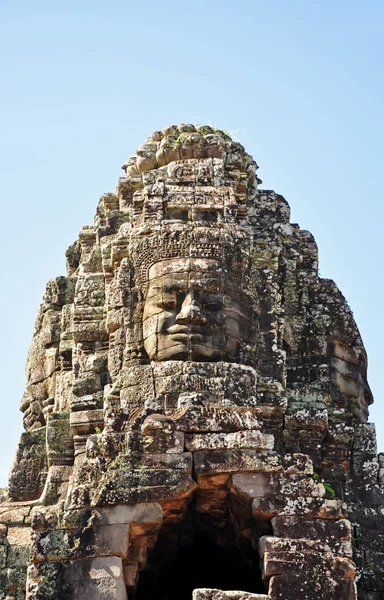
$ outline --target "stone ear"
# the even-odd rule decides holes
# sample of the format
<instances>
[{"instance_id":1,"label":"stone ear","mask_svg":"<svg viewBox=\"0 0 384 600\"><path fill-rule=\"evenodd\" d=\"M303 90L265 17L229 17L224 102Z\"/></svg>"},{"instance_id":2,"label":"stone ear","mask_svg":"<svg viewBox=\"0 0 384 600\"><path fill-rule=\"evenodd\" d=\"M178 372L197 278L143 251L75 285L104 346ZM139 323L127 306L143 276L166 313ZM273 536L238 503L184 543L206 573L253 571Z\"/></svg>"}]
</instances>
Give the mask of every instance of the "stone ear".
<instances>
[{"instance_id":1,"label":"stone ear","mask_svg":"<svg viewBox=\"0 0 384 600\"><path fill-rule=\"evenodd\" d=\"M147 294L147 286L145 286L145 289L141 288L136 288L136 293L137 303L144 302Z\"/></svg>"},{"instance_id":2,"label":"stone ear","mask_svg":"<svg viewBox=\"0 0 384 600\"><path fill-rule=\"evenodd\" d=\"M149 361L149 357L142 344L136 344L138 345L126 346L124 353L124 359L128 362L136 360L143 361Z\"/></svg>"}]
</instances>

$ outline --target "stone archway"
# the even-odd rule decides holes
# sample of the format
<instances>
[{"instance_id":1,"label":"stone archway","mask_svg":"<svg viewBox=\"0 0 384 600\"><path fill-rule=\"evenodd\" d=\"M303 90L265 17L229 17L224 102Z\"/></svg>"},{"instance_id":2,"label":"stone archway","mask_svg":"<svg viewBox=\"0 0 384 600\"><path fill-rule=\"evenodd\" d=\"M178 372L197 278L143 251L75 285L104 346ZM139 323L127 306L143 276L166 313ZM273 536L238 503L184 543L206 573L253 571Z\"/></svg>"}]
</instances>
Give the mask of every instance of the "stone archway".
<instances>
[{"instance_id":1,"label":"stone archway","mask_svg":"<svg viewBox=\"0 0 384 600\"><path fill-rule=\"evenodd\" d=\"M239 590L255 594L267 594L267 589L263 582L258 553L252 546L251 542L246 543L227 539L219 531L220 545L211 538L212 532L195 529L188 532L184 538L182 534L178 547L169 540L169 533L164 532L160 534L158 542L149 556L146 568L141 572L136 589L128 594L129 600L191 600L193 591L200 588L206 588L224 590Z\"/></svg>"},{"instance_id":2,"label":"stone archway","mask_svg":"<svg viewBox=\"0 0 384 600\"><path fill-rule=\"evenodd\" d=\"M273 535L271 519L253 518L248 504L241 502L234 502L230 494L229 480L223 486L223 478L228 479L228 474L214 477L205 482L206 488L201 482L192 493L181 502L176 500L166 502L163 507L164 519L156 540L144 557L142 551L137 548L134 540L128 552L128 557L137 559L139 568L134 579L127 583L128 600L191 600L193 591L197 589L239 590L263 598L268 598L268 582L263 581L262 567L259 552L259 540L262 535Z\"/></svg>"}]
</instances>

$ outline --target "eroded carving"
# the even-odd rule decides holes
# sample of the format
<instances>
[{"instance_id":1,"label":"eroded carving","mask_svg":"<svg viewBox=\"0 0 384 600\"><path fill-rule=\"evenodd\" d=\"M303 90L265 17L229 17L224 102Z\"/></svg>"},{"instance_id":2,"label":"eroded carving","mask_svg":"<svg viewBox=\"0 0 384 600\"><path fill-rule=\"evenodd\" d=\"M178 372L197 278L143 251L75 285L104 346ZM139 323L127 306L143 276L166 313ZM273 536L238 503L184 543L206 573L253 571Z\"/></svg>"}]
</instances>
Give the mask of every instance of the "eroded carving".
<instances>
[{"instance_id":1,"label":"eroded carving","mask_svg":"<svg viewBox=\"0 0 384 600\"><path fill-rule=\"evenodd\" d=\"M249 563L250 593L215 590L215 581L192 581L196 598L263 598L270 600L356 600L354 560L359 568L360 600L380 592L380 551L384 538L382 527L384 458L376 455L374 427L366 423L372 398L367 381L367 359L360 335L346 302L333 282L319 278L317 247L312 235L289 222L289 207L282 196L258 188L257 165L249 155L223 131L207 126L179 125L156 132L125 162L116 192L102 195L93 225L81 229L79 240L67 250L67 276L50 281L40 308L27 365L27 388L22 401L25 428L11 473L9 491L12 502L0 502L0 595L25 600L47 600L101 594L106 598L162 600L169 592L143 583L148 574L162 580L162 563L171 564L182 547L208 560L221 547L233 565ZM220 577L220 562L216 581L241 589L244 578L229 581ZM352 550L352 530L347 511L360 539ZM374 568L362 564L368 553ZM32 543L25 536L31 523ZM181 596L192 597L184 586ZM193 570L188 563L185 581ZM372 538L378 553L369 546Z\"/></svg>"},{"instance_id":2,"label":"eroded carving","mask_svg":"<svg viewBox=\"0 0 384 600\"><path fill-rule=\"evenodd\" d=\"M143 313L143 329L144 347L150 359L157 361L176 359L202 361L239 360L239 346L246 338L246 334L249 329L249 310L246 305L246 299L241 297L239 291L224 270L221 262L210 259L188 258L175 258L156 263L149 269L148 284Z\"/></svg>"}]
</instances>

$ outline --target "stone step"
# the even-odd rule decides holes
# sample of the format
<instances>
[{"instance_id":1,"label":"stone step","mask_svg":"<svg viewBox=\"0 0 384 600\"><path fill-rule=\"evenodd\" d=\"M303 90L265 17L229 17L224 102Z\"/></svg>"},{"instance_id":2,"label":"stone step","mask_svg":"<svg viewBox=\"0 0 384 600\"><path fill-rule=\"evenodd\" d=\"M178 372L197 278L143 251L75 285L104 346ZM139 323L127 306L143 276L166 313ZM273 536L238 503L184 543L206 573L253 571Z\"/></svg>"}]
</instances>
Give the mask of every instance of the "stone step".
<instances>
[{"instance_id":1,"label":"stone step","mask_svg":"<svg viewBox=\"0 0 384 600\"><path fill-rule=\"evenodd\" d=\"M195 600L269 600L269 596L261 594L255 594L242 591L224 591L216 589L200 588L193 591L192 599Z\"/></svg>"}]
</instances>

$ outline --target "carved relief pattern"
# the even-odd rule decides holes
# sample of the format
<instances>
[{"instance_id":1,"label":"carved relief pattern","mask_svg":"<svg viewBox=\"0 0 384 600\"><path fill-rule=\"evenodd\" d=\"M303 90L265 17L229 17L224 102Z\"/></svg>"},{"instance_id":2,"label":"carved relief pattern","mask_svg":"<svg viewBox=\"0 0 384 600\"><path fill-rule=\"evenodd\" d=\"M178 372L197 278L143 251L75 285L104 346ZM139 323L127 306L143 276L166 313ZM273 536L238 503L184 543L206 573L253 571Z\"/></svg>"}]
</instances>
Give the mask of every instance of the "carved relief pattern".
<instances>
[{"instance_id":1,"label":"carved relief pattern","mask_svg":"<svg viewBox=\"0 0 384 600\"><path fill-rule=\"evenodd\" d=\"M31 553L15 566L10 561L0 568L0 590L16 599L96 598L99 589L107 590L103 598L125 599L138 589L139 572L153 568L152 555L165 539L188 539L190 521L210 531L217 544L228 538L239 548L249 544L263 562L264 592L227 597L278 600L352 600L357 597L354 578L357 565L360 570L360 599L370 600L379 588L378 566L371 576L362 563L368 528L372 529L384 500L378 478L384 471L384 462L376 456L374 431L367 421L372 396L367 383L367 359L361 338L345 299L332 281L319 278L317 246L310 233L289 222L289 208L284 198L272 191L258 189L257 165L241 146L222 131L206 126L179 125L156 132L125 162L116 192L101 196L93 225L82 228L78 240L67 251L67 276L50 281L40 307L27 363L27 387L21 404L26 432L22 435L9 481L9 498L0 509L8 536L30 523L33 531ZM346 514L363 531L360 552L355 549L352 562L351 527ZM196 590L194 600L226 600L226 591ZM7 521L22 501L23 510ZM12 568L19 573L17 585L13 581Z\"/></svg>"}]
</instances>

